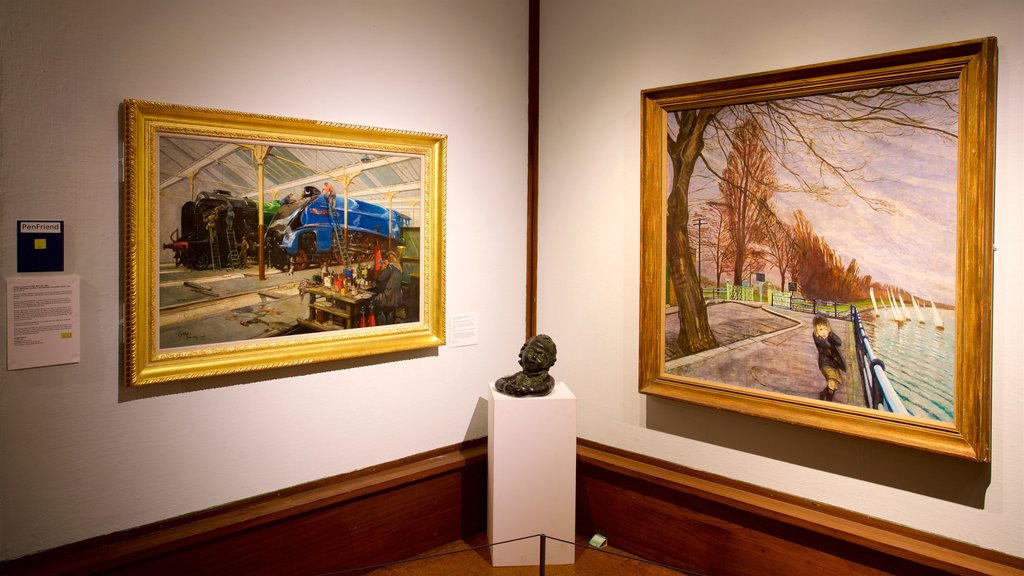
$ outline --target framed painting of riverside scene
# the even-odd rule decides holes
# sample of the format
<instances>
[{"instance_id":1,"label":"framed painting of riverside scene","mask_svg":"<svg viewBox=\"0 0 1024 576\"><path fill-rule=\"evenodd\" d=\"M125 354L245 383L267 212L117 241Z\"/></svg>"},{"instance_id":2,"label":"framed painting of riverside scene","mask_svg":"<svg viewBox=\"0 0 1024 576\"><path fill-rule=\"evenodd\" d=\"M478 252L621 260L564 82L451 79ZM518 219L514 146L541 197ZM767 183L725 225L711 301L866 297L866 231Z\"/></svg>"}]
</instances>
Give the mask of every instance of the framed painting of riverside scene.
<instances>
[{"instance_id":1,"label":"framed painting of riverside scene","mask_svg":"<svg viewBox=\"0 0 1024 576\"><path fill-rule=\"evenodd\" d=\"M444 343L444 201L446 137L440 135L379 129L132 100L123 103L124 135L124 216L125 380L133 386L439 346Z\"/></svg>"},{"instance_id":2,"label":"framed painting of riverside scene","mask_svg":"<svg viewBox=\"0 0 1024 576\"><path fill-rule=\"evenodd\" d=\"M980 461L989 460L991 351L992 228L996 41L989 38L772 72L645 90L642 94L642 216L640 360L640 392Z\"/></svg>"}]
</instances>

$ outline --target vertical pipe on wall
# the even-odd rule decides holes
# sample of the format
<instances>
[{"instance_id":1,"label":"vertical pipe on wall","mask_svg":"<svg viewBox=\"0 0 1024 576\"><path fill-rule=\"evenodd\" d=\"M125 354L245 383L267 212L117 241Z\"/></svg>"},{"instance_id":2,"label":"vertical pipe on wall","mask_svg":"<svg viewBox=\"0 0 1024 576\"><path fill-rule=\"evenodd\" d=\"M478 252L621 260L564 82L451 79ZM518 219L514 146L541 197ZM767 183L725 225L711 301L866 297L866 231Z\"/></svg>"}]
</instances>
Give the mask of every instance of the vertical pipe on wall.
<instances>
[{"instance_id":1,"label":"vertical pipe on wall","mask_svg":"<svg viewBox=\"0 0 1024 576\"><path fill-rule=\"evenodd\" d=\"M528 92L528 135L527 208L526 317L526 339L536 335L537 297L537 216L538 188L538 138L539 64L539 20L540 0L529 0Z\"/></svg>"}]
</instances>

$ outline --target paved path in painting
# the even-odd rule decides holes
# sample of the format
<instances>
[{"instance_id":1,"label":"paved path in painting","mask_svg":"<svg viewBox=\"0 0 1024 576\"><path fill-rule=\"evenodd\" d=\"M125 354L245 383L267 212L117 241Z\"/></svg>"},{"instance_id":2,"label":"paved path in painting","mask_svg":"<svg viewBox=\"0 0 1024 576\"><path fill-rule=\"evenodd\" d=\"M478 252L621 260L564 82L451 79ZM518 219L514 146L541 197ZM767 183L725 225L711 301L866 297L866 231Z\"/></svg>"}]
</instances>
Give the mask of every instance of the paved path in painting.
<instances>
[{"instance_id":1,"label":"paved path in painting","mask_svg":"<svg viewBox=\"0 0 1024 576\"><path fill-rule=\"evenodd\" d=\"M713 331L722 345L718 348L666 362L666 371L672 374L755 389L817 399L825 383L817 364L817 352L812 337L812 315L750 303L724 302L708 306L709 319ZM848 369L833 401L864 407L862 387L857 376L852 323L830 318L830 325L843 340ZM678 332L678 320L673 313L666 316L666 338Z\"/></svg>"}]
</instances>

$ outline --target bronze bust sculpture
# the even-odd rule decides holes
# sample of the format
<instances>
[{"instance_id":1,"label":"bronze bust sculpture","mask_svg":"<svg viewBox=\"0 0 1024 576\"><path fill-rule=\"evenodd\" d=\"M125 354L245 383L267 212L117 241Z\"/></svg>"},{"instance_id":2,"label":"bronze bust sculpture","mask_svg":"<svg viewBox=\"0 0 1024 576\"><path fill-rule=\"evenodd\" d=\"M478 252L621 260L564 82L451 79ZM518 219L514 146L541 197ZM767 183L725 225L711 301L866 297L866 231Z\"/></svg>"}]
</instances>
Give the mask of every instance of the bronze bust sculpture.
<instances>
[{"instance_id":1,"label":"bronze bust sculpture","mask_svg":"<svg viewBox=\"0 0 1024 576\"><path fill-rule=\"evenodd\" d=\"M519 363L523 370L513 375L503 377L498 380L495 385L496 390L504 394L516 397L539 396L546 396L553 390L555 382L552 376L548 375L548 371L555 363L557 350L554 342L549 336L541 334L531 338L524 343L519 354Z\"/></svg>"}]
</instances>

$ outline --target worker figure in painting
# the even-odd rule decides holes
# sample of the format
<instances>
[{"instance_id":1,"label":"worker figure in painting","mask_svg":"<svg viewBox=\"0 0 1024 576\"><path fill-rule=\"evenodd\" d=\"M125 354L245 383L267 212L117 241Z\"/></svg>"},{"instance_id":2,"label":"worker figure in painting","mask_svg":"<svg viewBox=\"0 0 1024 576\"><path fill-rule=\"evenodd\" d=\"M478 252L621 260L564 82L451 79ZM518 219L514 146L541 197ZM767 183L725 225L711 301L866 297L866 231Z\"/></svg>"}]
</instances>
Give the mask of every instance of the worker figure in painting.
<instances>
[{"instance_id":1,"label":"worker figure in painting","mask_svg":"<svg viewBox=\"0 0 1024 576\"><path fill-rule=\"evenodd\" d=\"M402 304L402 294L401 290L402 272L397 254L389 250L385 257L384 268L379 272L375 289L377 293L375 303L379 311L376 324L394 324L396 312Z\"/></svg>"},{"instance_id":2,"label":"worker figure in painting","mask_svg":"<svg viewBox=\"0 0 1024 576\"><path fill-rule=\"evenodd\" d=\"M249 235L247 234L243 235L239 245L238 262L238 268L246 268L247 266L248 253L250 248Z\"/></svg>"},{"instance_id":3,"label":"worker figure in painting","mask_svg":"<svg viewBox=\"0 0 1024 576\"><path fill-rule=\"evenodd\" d=\"M216 226L218 218L218 209L216 208L206 214L204 220L208 233L210 242L213 243L215 239L216 230Z\"/></svg>"},{"instance_id":4,"label":"worker figure in painting","mask_svg":"<svg viewBox=\"0 0 1024 576\"><path fill-rule=\"evenodd\" d=\"M526 341L519 352L519 363L523 370L513 375L503 377L498 380L495 385L496 390L504 394L517 397L536 396L546 396L552 391L555 383L553 377L548 374L549 369L555 364L557 352L555 344L549 336L541 334L533 337Z\"/></svg>"},{"instance_id":5,"label":"worker figure in painting","mask_svg":"<svg viewBox=\"0 0 1024 576\"><path fill-rule=\"evenodd\" d=\"M203 218L209 235L210 251L211 262L216 262L214 255L214 245L216 241L216 228L218 217L218 210L216 208L207 213L207 215Z\"/></svg>"},{"instance_id":6,"label":"worker figure in painting","mask_svg":"<svg viewBox=\"0 0 1024 576\"><path fill-rule=\"evenodd\" d=\"M332 211L334 209L336 201L336 193L330 183L325 181L323 188L323 194L325 197L329 207Z\"/></svg>"},{"instance_id":7,"label":"worker figure in painting","mask_svg":"<svg viewBox=\"0 0 1024 576\"><path fill-rule=\"evenodd\" d=\"M223 208L225 212L225 216L226 230L229 235L233 238L234 230L234 218L235 216L233 207L230 202L225 204Z\"/></svg>"},{"instance_id":8,"label":"worker figure in painting","mask_svg":"<svg viewBox=\"0 0 1024 576\"><path fill-rule=\"evenodd\" d=\"M842 372L846 372L846 363L842 354L842 342L839 336L832 331L828 320L824 315L816 315L812 321L813 329L813 338L818 354L818 366L826 381L826 385L819 394L819 399L828 401L832 401L837 388L842 381Z\"/></svg>"}]
</instances>

